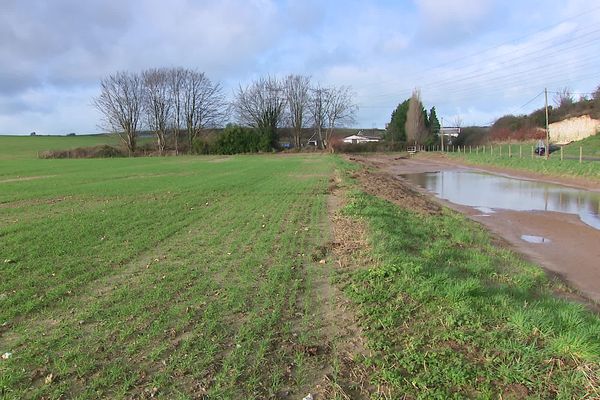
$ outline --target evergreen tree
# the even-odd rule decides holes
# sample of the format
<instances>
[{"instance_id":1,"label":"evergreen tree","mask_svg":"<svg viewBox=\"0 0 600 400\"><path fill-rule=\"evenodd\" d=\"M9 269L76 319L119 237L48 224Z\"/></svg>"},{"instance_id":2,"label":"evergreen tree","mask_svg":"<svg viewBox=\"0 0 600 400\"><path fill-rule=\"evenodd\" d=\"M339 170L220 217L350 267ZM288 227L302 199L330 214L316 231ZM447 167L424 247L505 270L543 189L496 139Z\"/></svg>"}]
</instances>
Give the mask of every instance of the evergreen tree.
<instances>
[{"instance_id":1,"label":"evergreen tree","mask_svg":"<svg viewBox=\"0 0 600 400\"><path fill-rule=\"evenodd\" d=\"M386 139L395 142L406 142L406 134L405 127L407 116L409 103L410 99L408 99L398 105L396 109L392 113L390 122L387 128Z\"/></svg>"},{"instance_id":2,"label":"evergreen tree","mask_svg":"<svg viewBox=\"0 0 600 400\"><path fill-rule=\"evenodd\" d=\"M432 135L437 136L438 136L441 125L437 117L435 106L433 107L432 107L429 113L428 121L428 125L429 131Z\"/></svg>"}]
</instances>

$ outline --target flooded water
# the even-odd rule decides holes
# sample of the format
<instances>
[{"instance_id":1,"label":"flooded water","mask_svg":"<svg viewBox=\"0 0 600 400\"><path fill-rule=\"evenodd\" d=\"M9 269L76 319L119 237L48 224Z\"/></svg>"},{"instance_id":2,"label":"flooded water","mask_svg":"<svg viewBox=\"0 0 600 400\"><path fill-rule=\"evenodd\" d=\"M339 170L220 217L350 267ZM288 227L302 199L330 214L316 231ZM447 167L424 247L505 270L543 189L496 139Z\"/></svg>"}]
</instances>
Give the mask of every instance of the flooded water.
<instances>
[{"instance_id":1,"label":"flooded water","mask_svg":"<svg viewBox=\"0 0 600 400\"><path fill-rule=\"evenodd\" d=\"M434 193L438 197L457 204L474 207L487 214L496 209L502 209L520 211L552 211L577 215L586 224L600 231L600 194L588 191L575 189L553 184L524 180L483 173L468 171L441 171L430 173L406 174L401 177Z\"/></svg>"},{"instance_id":2,"label":"flooded water","mask_svg":"<svg viewBox=\"0 0 600 400\"><path fill-rule=\"evenodd\" d=\"M545 237L532 235L521 235L521 239L529 243L540 244L550 243L551 241Z\"/></svg>"}]
</instances>

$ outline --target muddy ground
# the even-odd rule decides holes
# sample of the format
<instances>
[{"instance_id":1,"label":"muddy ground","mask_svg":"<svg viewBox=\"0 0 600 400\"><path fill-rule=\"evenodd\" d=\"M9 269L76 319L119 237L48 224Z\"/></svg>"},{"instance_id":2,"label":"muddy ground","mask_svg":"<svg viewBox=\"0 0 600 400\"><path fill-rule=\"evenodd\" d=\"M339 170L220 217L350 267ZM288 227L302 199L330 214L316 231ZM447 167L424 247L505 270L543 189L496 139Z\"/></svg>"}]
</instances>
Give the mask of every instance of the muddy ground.
<instances>
[{"instance_id":1,"label":"muddy ground","mask_svg":"<svg viewBox=\"0 0 600 400\"><path fill-rule=\"evenodd\" d=\"M416 209L428 213L435 213L441 204L462 213L484 226L502 240L500 242L522 254L529 260L543 267L550 273L558 276L569 284L576 291L562 294L582 301L586 299L600 305L600 231L581 222L577 216L553 212L530 212L499 210L492 214L485 216L478 210L471 207L458 205L439 199L419 187L411 185L399 176L404 174L456 169L482 170L511 177L556 183L578 188L600 191L600 183L576 178L550 177L538 174L491 167L482 168L461 164L459 161L437 156L420 156L413 158L404 158L392 155L349 156L351 160L371 168L368 178L364 176L367 172L358 173L358 177L367 191L396 202L410 203L412 209ZM540 236L550 239L551 243L528 243L521 239L522 234Z\"/></svg>"}]
</instances>

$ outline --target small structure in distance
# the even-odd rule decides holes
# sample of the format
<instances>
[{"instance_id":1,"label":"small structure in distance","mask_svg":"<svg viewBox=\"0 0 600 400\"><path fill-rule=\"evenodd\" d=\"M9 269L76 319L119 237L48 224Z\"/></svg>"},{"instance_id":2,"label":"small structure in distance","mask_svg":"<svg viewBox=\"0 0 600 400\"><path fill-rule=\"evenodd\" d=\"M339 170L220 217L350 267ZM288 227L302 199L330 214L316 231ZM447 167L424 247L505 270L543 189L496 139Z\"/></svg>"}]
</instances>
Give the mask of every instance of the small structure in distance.
<instances>
[{"instance_id":1,"label":"small structure in distance","mask_svg":"<svg viewBox=\"0 0 600 400\"><path fill-rule=\"evenodd\" d=\"M453 139L458 137L461 131L461 127L441 127L439 133L444 143L448 145L452 145L453 141Z\"/></svg>"},{"instance_id":2,"label":"small structure in distance","mask_svg":"<svg viewBox=\"0 0 600 400\"><path fill-rule=\"evenodd\" d=\"M343 140L344 143L355 144L373 142L378 142L381 140L379 137L369 136L364 135L362 131L359 131L357 134L345 137Z\"/></svg>"}]
</instances>

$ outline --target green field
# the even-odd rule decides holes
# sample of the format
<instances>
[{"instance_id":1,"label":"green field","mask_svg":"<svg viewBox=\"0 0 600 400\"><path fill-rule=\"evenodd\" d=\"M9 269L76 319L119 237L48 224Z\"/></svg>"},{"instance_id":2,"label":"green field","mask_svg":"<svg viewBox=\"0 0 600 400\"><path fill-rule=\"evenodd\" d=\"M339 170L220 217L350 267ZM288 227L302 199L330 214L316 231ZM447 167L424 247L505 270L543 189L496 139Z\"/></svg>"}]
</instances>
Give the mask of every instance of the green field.
<instances>
[{"instance_id":1,"label":"green field","mask_svg":"<svg viewBox=\"0 0 600 400\"><path fill-rule=\"evenodd\" d=\"M558 299L555 294L571 292L564 285L546 278L542 270L493 245L493 239L478 226L449 210L429 215L365 194L350 176L357 167L330 155L278 155L54 160L36 160L26 145L31 138L0 138L13 143L9 154L0 155L0 356L0 398L147 398L182 399L303 398L308 392L328 394L315 398L522 398L591 398L599 392L600 320L583 306ZM365 245L349 256L350 264L340 269L327 207L335 175L340 195L348 204L335 214L365 228L348 233ZM357 318L360 329L351 333L336 320L343 320L340 310ZM347 354L347 342L364 342L365 350Z\"/></svg>"},{"instance_id":2,"label":"green field","mask_svg":"<svg viewBox=\"0 0 600 400\"><path fill-rule=\"evenodd\" d=\"M79 147L87 147L105 144L114 145L120 144L120 140L117 136L107 135L100 135L62 136L4 136L0 135L0 160L22 160L36 158L38 152L49 150L54 150L71 149Z\"/></svg>"},{"instance_id":3,"label":"green field","mask_svg":"<svg viewBox=\"0 0 600 400\"><path fill-rule=\"evenodd\" d=\"M161 395L168 398L201 393L206 387L210 396L234 398L270 396L286 384L301 387L309 372L303 371L306 355L297 347L317 341L308 312L318 298L304 297L316 272L311 270L313 248L326 240L324 228L326 190L331 170L330 158L306 157L168 158L157 159L1 161L0 193L2 250L1 254L0 309L0 352L13 352L13 356L0 364L0 393L10 398L60 397L126 397L146 389L160 388ZM295 376L286 376L287 367L293 363ZM43 383L51 373L53 383Z\"/></svg>"}]
</instances>

